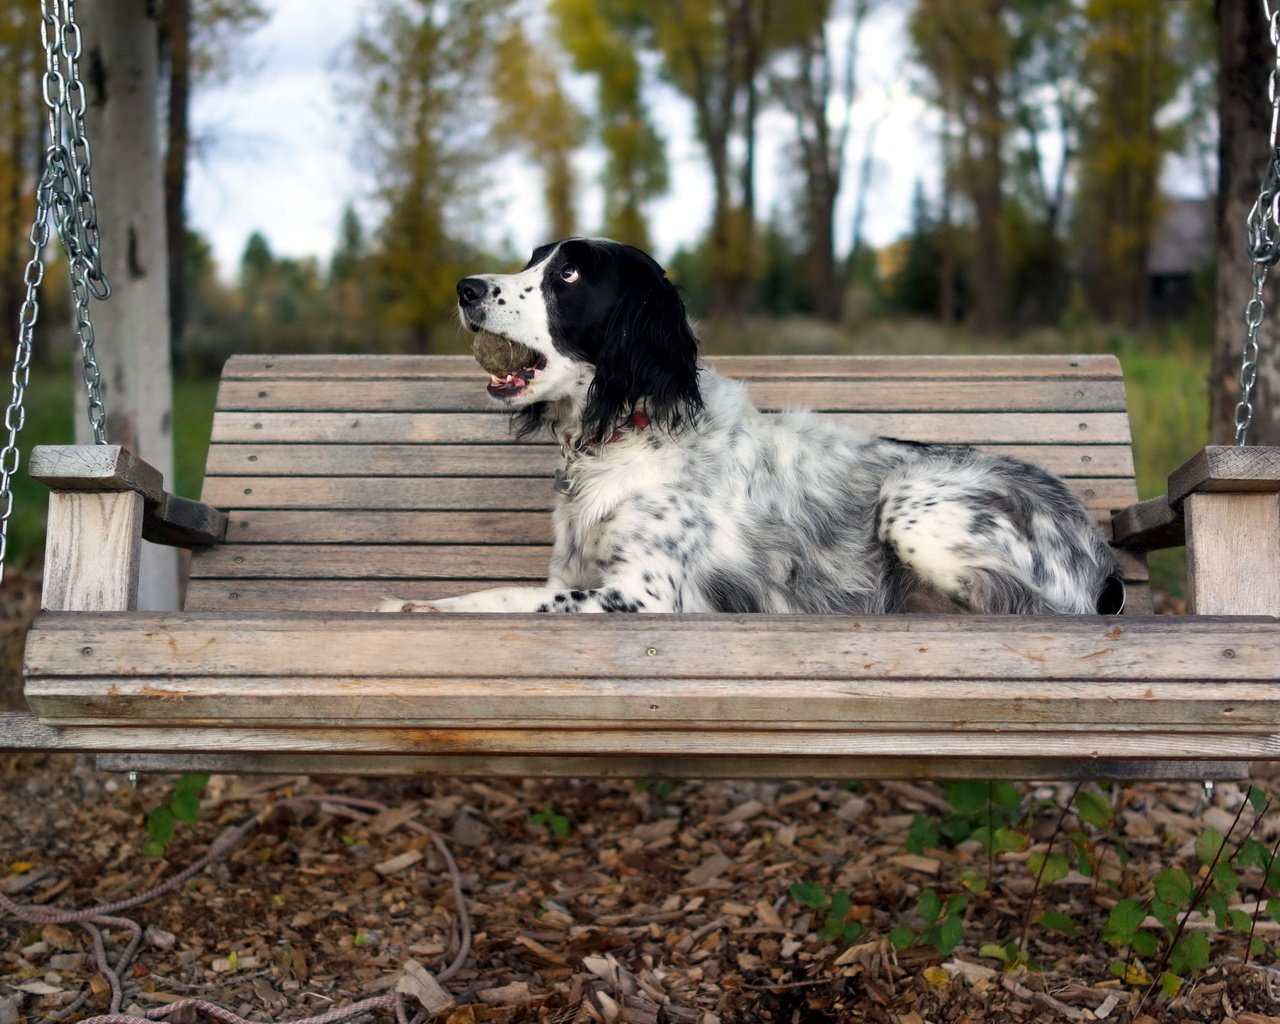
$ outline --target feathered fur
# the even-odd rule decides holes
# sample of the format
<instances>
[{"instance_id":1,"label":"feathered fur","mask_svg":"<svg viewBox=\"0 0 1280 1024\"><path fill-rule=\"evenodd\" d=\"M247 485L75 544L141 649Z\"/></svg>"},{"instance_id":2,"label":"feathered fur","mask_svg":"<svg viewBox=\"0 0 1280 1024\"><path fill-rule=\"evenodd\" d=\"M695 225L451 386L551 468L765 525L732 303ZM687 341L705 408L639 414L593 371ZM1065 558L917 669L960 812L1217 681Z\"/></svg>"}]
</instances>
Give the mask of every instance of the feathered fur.
<instances>
[{"instance_id":1,"label":"feathered fur","mask_svg":"<svg viewBox=\"0 0 1280 1024\"><path fill-rule=\"evenodd\" d=\"M548 431L564 448L552 559L546 586L503 588L403 607L427 611L649 612L891 612L903 610L913 592L926 587L966 610L985 613L1118 612L1123 592L1118 564L1088 514L1062 482L1031 465L966 448L921 444L853 432L804 411L766 417L753 407L743 385L697 365L697 344L678 294L656 262L638 249L605 240L570 239L540 248L520 274L471 277L458 284L463 322L522 343L541 356L536 372L490 384L523 433Z\"/></svg>"}]
</instances>

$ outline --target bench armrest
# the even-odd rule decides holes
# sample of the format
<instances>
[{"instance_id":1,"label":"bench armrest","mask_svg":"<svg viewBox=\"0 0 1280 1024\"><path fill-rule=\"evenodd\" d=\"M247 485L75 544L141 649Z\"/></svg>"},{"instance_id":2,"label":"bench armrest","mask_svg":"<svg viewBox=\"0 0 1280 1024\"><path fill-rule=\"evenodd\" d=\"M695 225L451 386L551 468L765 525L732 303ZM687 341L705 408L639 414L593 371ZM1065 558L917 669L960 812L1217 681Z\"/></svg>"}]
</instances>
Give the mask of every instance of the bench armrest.
<instances>
[{"instance_id":1,"label":"bench armrest","mask_svg":"<svg viewBox=\"0 0 1280 1024\"><path fill-rule=\"evenodd\" d=\"M1186 541L1185 526L1180 512L1171 507L1168 498L1162 496L1129 506L1114 513L1112 519L1112 535L1115 545L1130 551L1141 553L1183 546Z\"/></svg>"},{"instance_id":2,"label":"bench armrest","mask_svg":"<svg viewBox=\"0 0 1280 1024\"><path fill-rule=\"evenodd\" d=\"M1188 591L1192 613L1204 615L1280 615L1280 447L1250 447L1208 446L1169 475L1167 498L1155 498L1121 510L1112 517L1113 538L1117 546L1136 551L1149 551L1186 544L1188 552Z\"/></svg>"},{"instance_id":3,"label":"bench armrest","mask_svg":"<svg viewBox=\"0 0 1280 1024\"><path fill-rule=\"evenodd\" d=\"M204 504L167 493L160 472L120 446L38 446L32 452L28 474L51 488L47 530L43 606L55 610L131 610L136 607L139 563L142 540L187 548L220 543L228 521L221 511Z\"/></svg>"}]
</instances>

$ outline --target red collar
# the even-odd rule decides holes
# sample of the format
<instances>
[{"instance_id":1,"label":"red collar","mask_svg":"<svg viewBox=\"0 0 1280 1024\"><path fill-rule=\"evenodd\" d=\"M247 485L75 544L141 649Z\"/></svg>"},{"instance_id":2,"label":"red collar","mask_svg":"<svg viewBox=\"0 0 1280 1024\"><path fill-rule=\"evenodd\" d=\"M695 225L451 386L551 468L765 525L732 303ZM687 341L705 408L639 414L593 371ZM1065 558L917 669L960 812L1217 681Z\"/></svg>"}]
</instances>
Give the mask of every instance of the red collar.
<instances>
[{"instance_id":1,"label":"red collar","mask_svg":"<svg viewBox=\"0 0 1280 1024\"><path fill-rule=\"evenodd\" d=\"M614 429L612 433L600 444L607 444L616 442L624 438L629 431L638 431L647 428L651 422L649 416L641 410L635 410L622 425ZM576 446L579 451L597 447L597 441L588 439L582 441ZM571 436L567 433L564 439L566 444L570 449L574 449Z\"/></svg>"}]
</instances>

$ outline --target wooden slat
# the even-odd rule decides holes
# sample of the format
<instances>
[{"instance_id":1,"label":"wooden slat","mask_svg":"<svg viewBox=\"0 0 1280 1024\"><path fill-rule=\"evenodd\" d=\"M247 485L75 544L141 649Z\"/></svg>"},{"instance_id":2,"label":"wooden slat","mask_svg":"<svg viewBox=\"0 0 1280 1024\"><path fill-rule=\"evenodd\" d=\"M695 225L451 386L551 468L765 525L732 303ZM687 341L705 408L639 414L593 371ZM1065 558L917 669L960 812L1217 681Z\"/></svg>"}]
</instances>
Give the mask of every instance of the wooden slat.
<instances>
[{"instance_id":1,"label":"wooden slat","mask_svg":"<svg viewBox=\"0 0 1280 1024\"><path fill-rule=\"evenodd\" d=\"M224 545L208 551L192 563L192 579L208 576L239 578L354 578L400 580L427 578L465 580L501 574L524 582L546 580L551 554L550 545L423 545L252 545Z\"/></svg>"},{"instance_id":2,"label":"wooden slat","mask_svg":"<svg viewBox=\"0 0 1280 1024\"><path fill-rule=\"evenodd\" d=\"M511 585L530 585L528 580L498 579L417 579L409 586L383 580L352 579L238 580L195 578L189 584L186 605L188 611L203 612L284 611L307 612L369 612L376 609L383 598L397 598L427 600L460 595L478 590Z\"/></svg>"},{"instance_id":3,"label":"wooden slat","mask_svg":"<svg viewBox=\"0 0 1280 1024\"><path fill-rule=\"evenodd\" d=\"M373 542L306 544L227 544L202 552L192 563L192 578L221 577L236 579L287 578L409 579L426 578L469 579L500 574L521 580L544 580L548 574L551 551L549 538L526 534L480 536L477 543L454 540L435 544L441 538L425 536L417 540L398 531L382 533L382 540ZM1145 560L1125 552L1117 552L1126 579L1140 581L1149 578ZM375 513L362 513L355 529L370 525ZM453 516L460 528L472 527L471 517ZM390 540L415 541L410 544L391 544ZM420 521L422 514L408 514L407 518Z\"/></svg>"},{"instance_id":4,"label":"wooden slat","mask_svg":"<svg viewBox=\"0 0 1280 1024\"><path fill-rule=\"evenodd\" d=\"M548 477L561 463L561 454L555 445L521 443L486 445L247 444L215 444L210 447L206 468L207 476L445 476ZM1054 474L1075 477L1134 477L1132 451L1128 445L1062 445L988 445L984 450L1033 463Z\"/></svg>"},{"instance_id":5,"label":"wooden slat","mask_svg":"<svg viewBox=\"0 0 1280 1024\"><path fill-rule=\"evenodd\" d=\"M1120 378L1123 372L1117 358L1110 355L997 355L861 356L724 356L708 358L707 363L722 374L742 378L768 377L785 378L824 377L853 378L893 377L908 380L973 376L984 376L993 379L1040 377ZM263 356L241 355L230 357L224 368L223 379L343 379L360 380L437 377L475 378L476 362L468 355L444 356L403 356L327 355Z\"/></svg>"},{"instance_id":6,"label":"wooden slat","mask_svg":"<svg viewBox=\"0 0 1280 1024\"><path fill-rule=\"evenodd\" d=\"M203 501L223 509L254 508L402 510L422 510L549 511L555 504L554 484L550 478L415 478L399 477L337 478L315 477L209 477L204 484ZM1129 505L1137 498L1134 481L1122 478L1067 478L1068 484L1087 507L1106 512Z\"/></svg>"},{"instance_id":7,"label":"wooden slat","mask_svg":"<svg viewBox=\"0 0 1280 1024\"><path fill-rule=\"evenodd\" d=\"M257 508L404 510L454 510L463 509L489 511L536 510L546 512L553 507L555 494L551 478L498 480L487 478L394 478L212 477L205 480L202 500L224 509Z\"/></svg>"},{"instance_id":8,"label":"wooden slat","mask_svg":"<svg viewBox=\"0 0 1280 1024\"><path fill-rule=\"evenodd\" d=\"M25 653L29 682L43 676L332 676L421 677L425 664L441 677L504 678L516 667L521 678L705 679L945 679L1274 681L1280 658L1280 631L1274 618L1157 617L1128 619L996 616L624 615L595 617L586 629L582 617L523 615L191 615L95 614L43 614L31 629Z\"/></svg>"},{"instance_id":9,"label":"wooden slat","mask_svg":"<svg viewBox=\"0 0 1280 1024\"><path fill-rule=\"evenodd\" d=\"M1029 379L994 387L989 379L951 379L939 380L754 380L748 385L752 402L763 411L802 408L823 412L904 411L986 411L1003 412L1124 411L1125 403L1124 384L1118 380L1069 380ZM380 412L488 412L497 408L484 387L488 376L477 367L473 387L456 380L369 380L356 387L343 380L224 381L218 394L218 409L231 411Z\"/></svg>"},{"instance_id":10,"label":"wooden slat","mask_svg":"<svg viewBox=\"0 0 1280 1024\"><path fill-rule=\"evenodd\" d=\"M138 725L199 726L226 723L255 726L324 727L339 721L358 728L682 730L782 731L787 732L874 731L971 733L993 731L1229 731L1270 734L1280 728L1280 686L1273 682L1164 682L1147 680L1045 681L1032 691L1023 680L893 678L889 680L735 679L446 678L429 672L419 678L366 676L285 678L148 675L140 679L115 676L39 677L27 696L34 710L61 725Z\"/></svg>"},{"instance_id":11,"label":"wooden slat","mask_svg":"<svg viewBox=\"0 0 1280 1024\"><path fill-rule=\"evenodd\" d=\"M527 581L503 579L433 580L414 580L410 589L380 580L349 579L339 580L304 579L300 580L228 580L224 578L193 579L189 587L186 606L188 610L233 612L260 609L265 611L366 612L376 609L382 599L390 597L424 600L455 596L487 588L512 585L527 585ZM1149 587L1143 582L1127 582L1125 615L1150 615L1153 610Z\"/></svg>"},{"instance_id":12,"label":"wooden slat","mask_svg":"<svg viewBox=\"0 0 1280 1024\"><path fill-rule=\"evenodd\" d=\"M553 535L550 515L541 511L511 512L471 512L464 516L451 512L422 512L350 510L330 511L262 509L238 511L231 519L227 536L227 544L290 543L328 544L332 543L355 544L552 544Z\"/></svg>"},{"instance_id":13,"label":"wooden slat","mask_svg":"<svg viewBox=\"0 0 1280 1024\"><path fill-rule=\"evenodd\" d=\"M61 747L96 752L231 752L357 754L599 756L606 750L610 755L668 757L730 756L740 758L839 757L1061 759L1168 760L1172 750L1185 759L1223 761L1280 759L1280 734L1150 732L1146 733L1035 732L987 734L954 734L927 732L826 732L648 731L548 730L304 729L235 727L159 728L71 726L57 729Z\"/></svg>"},{"instance_id":14,"label":"wooden slat","mask_svg":"<svg viewBox=\"0 0 1280 1024\"><path fill-rule=\"evenodd\" d=\"M1249 762L1062 760L1035 758L1008 760L963 758L831 758L649 757L429 756L395 755L161 754L125 754L99 754L96 766L104 771L287 773L378 776L547 777L634 779L754 779L982 780L1242 780L1250 777Z\"/></svg>"},{"instance_id":15,"label":"wooden slat","mask_svg":"<svg viewBox=\"0 0 1280 1024\"><path fill-rule=\"evenodd\" d=\"M213 434L214 442L394 443L499 443L511 440L508 417L499 413L339 413L219 412L214 417ZM1005 442L1023 444L1075 443L1106 444L1131 442L1127 416L1120 412L1045 413L885 413L831 413L827 419L859 430L924 442L985 444Z\"/></svg>"}]
</instances>

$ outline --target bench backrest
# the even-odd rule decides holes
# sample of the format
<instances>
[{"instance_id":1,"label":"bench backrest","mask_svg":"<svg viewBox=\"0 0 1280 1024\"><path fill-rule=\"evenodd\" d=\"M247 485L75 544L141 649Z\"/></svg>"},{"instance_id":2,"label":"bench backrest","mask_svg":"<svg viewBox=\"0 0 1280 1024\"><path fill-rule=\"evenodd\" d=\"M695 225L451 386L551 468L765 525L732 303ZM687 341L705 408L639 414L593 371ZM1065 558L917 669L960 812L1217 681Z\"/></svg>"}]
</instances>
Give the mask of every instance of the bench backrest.
<instances>
[{"instance_id":1,"label":"bench backrest","mask_svg":"<svg viewBox=\"0 0 1280 1024\"><path fill-rule=\"evenodd\" d=\"M484 395L484 374L468 356L236 356L228 361L221 381L202 498L231 514L226 544L194 554L186 605L189 610L371 610L379 597L429 598L545 579L551 540L552 476L559 451L549 443L511 441L507 420ZM1120 363L1111 356L722 357L709 361L721 372L747 381L755 403L765 410L806 407L861 429L914 440L978 445L1035 463L1065 478L1108 531L1111 511L1138 500ZM1125 554L1130 613L1150 610L1145 563Z\"/></svg>"}]
</instances>

